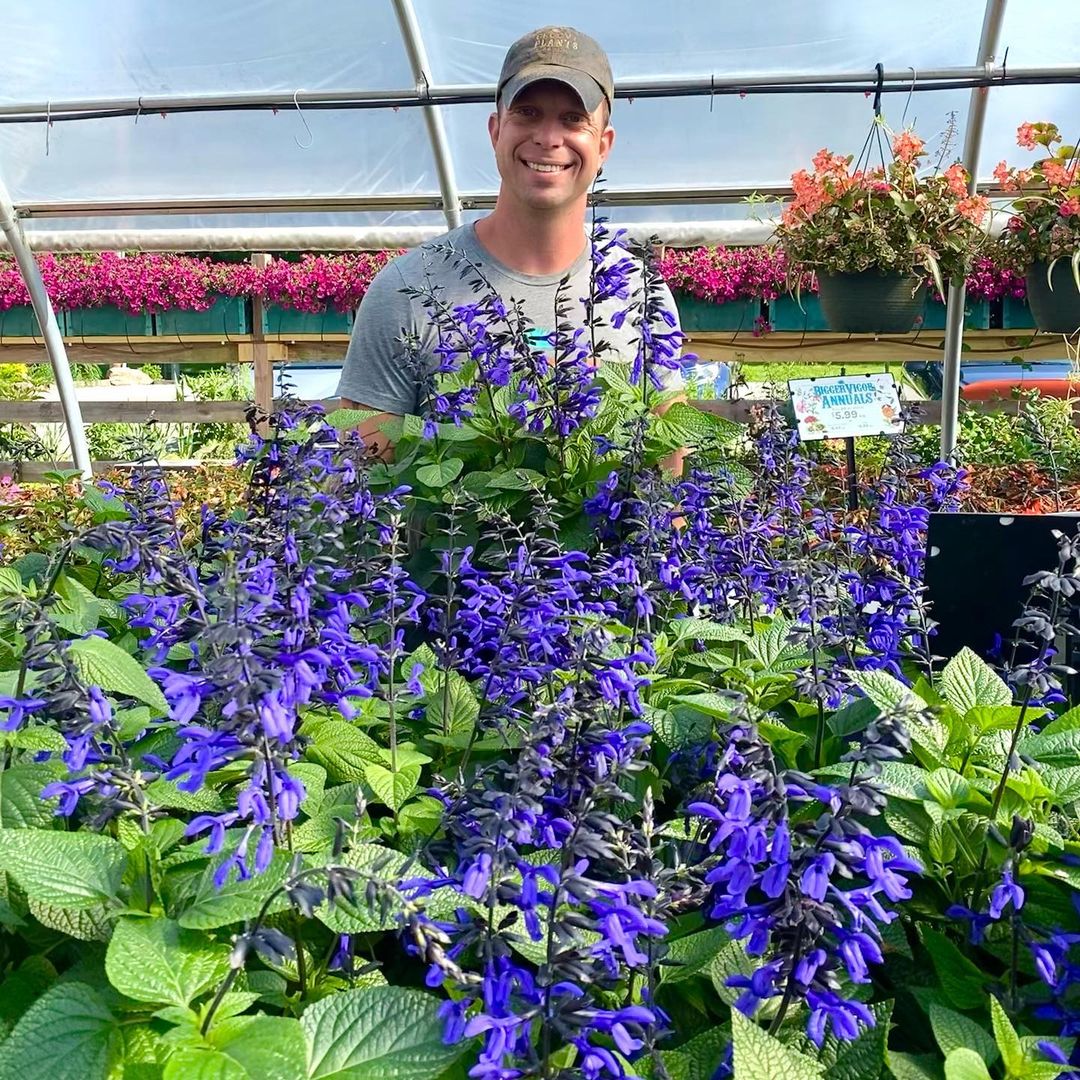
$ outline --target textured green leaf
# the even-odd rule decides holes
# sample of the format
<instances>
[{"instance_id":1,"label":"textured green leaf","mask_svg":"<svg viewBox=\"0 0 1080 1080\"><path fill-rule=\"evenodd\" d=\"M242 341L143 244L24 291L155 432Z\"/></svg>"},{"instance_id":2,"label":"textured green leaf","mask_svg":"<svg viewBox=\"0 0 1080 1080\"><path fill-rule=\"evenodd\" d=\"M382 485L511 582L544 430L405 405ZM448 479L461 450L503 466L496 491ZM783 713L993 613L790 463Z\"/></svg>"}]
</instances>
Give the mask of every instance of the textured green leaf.
<instances>
[{"instance_id":1,"label":"textured green leaf","mask_svg":"<svg viewBox=\"0 0 1080 1080\"><path fill-rule=\"evenodd\" d=\"M399 810L416 790L421 773L421 765L403 765L395 772L376 764L370 764L365 767L365 780L372 790L376 799L395 811Z\"/></svg>"},{"instance_id":2,"label":"textured green leaf","mask_svg":"<svg viewBox=\"0 0 1080 1080\"><path fill-rule=\"evenodd\" d=\"M1075 765L1080 757L1080 729L1073 729L1050 734L1027 735L1021 739L1018 749L1023 756L1031 757L1046 765L1064 767Z\"/></svg>"},{"instance_id":3,"label":"textured green leaf","mask_svg":"<svg viewBox=\"0 0 1080 1080\"><path fill-rule=\"evenodd\" d=\"M183 810L196 813L217 813L226 810L225 801L219 793L209 788L204 787L195 792L187 792L179 789L174 781L159 779L147 786L147 795L152 805L163 808Z\"/></svg>"},{"instance_id":4,"label":"textured green leaf","mask_svg":"<svg viewBox=\"0 0 1080 1080\"><path fill-rule=\"evenodd\" d=\"M730 1039L724 1028L716 1027L703 1032L675 1050L660 1051L660 1058L670 1080L712 1080L721 1062ZM636 1064L636 1068L641 1068L645 1063L644 1059ZM656 1077L660 1074L653 1070L652 1077Z\"/></svg>"},{"instance_id":5,"label":"textured green leaf","mask_svg":"<svg viewBox=\"0 0 1080 1080\"><path fill-rule=\"evenodd\" d=\"M946 1080L991 1080L990 1074L985 1063L976 1051L968 1048L959 1048L952 1051L946 1058L944 1067Z\"/></svg>"},{"instance_id":6,"label":"textured green leaf","mask_svg":"<svg viewBox=\"0 0 1080 1080\"><path fill-rule=\"evenodd\" d=\"M0 829L49 828L55 821L54 815L57 804L57 798L41 799L40 794L45 785L65 775L66 771L60 763L41 763L37 764L23 764L12 766L0 773Z\"/></svg>"},{"instance_id":7,"label":"textured green leaf","mask_svg":"<svg viewBox=\"0 0 1080 1080\"><path fill-rule=\"evenodd\" d=\"M40 725L22 727L18 730L7 735L5 740L16 749L37 752L63 752L67 747L67 743L62 734L54 729ZM0 737L1 742L5 737Z\"/></svg>"},{"instance_id":8,"label":"textured green leaf","mask_svg":"<svg viewBox=\"0 0 1080 1080\"><path fill-rule=\"evenodd\" d=\"M471 733L479 715L479 704L467 680L457 672L433 672L432 685L426 696L426 719L433 729L447 735Z\"/></svg>"},{"instance_id":9,"label":"textured green leaf","mask_svg":"<svg viewBox=\"0 0 1080 1080\"><path fill-rule=\"evenodd\" d=\"M880 670L869 670L854 673L854 681L872 702L882 711L891 712L906 702L921 708L926 705L912 689L887 672Z\"/></svg>"},{"instance_id":10,"label":"textured green leaf","mask_svg":"<svg viewBox=\"0 0 1080 1080\"><path fill-rule=\"evenodd\" d=\"M748 640L748 635L745 629L734 625L725 624L702 618L688 617L676 619L668 624L668 630L674 637L674 641L678 643L689 640L732 642L744 642Z\"/></svg>"},{"instance_id":11,"label":"textured green leaf","mask_svg":"<svg viewBox=\"0 0 1080 1080\"><path fill-rule=\"evenodd\" d=\"M923 926L921 933L923 943L929 954L941 985L949 1001L958 1008L964 1010L981 1008L985 1001L985 985L990 978L961 952L953 942L940 932Z\"/></svg>"},{"instance_id":12,"label":"textured green leaf","mask_svg":"<svg viewBox=\"0 0 1080 1080\"><path fill-rule=\"evenodd\" d=\"M127 857L123 847L116 841L106 836L92 833L67 833L34 829L2 829L0 833L0 865L13 876L30 898L55 907L91 908L114 899L118 894Z\"/></svg>"},{"instance_id":13,"label":"textured green leaf","mask_svg":"<svg viewBox=\"0 0 1080 1080\"><path fill-rule=\"evenodd\" d=\"M164 1070L164 1080L301 1080L305 1075L307 1053L303 1031L296 1020L282 1017L257 1016L230 1018L214 1026L206 1038L213 1049L189 1049L173 1055Z\"/></svg>"},{"instance_id":14,"label":"textured green leaf","mask_svg":"<svg viewBox=\"0 0 1080 1080\"><path fill-rule=\"evenodd\" d=\"M1066 731L1080 729L1080 706L1075 706L1049 722L1041 728L1041 734L1048 735Z\"/></svg>"},{"instance_id":15,"label":"textured green leaf","mask_svg":"<svg viewBox=\"0 0 1080 1080\"><path fill-rule=\"evenodd\" d=\"M308 1044L308 1079L313 1080L435 1080L465 1051L466 1045L446 1046L442 1038L443 1024L437 1015L439 1000L420 991L394 986L381 986L335 994L314 1003L305 1010L301 1022Z\"/></svg>"},{"instance_id":16,"label":"textured green leaf","mask_svg":"<svg viewBox=\"0 0 1080 1080\"><path fill-rule=\"evenodd\" d=\"M824 1074L824 1067L809 1056L787 1046L737 1010L732 1011L732 1024L734 1051L734 1076L739 1080L819 1080Z\"/></svg>"},{"instance_id":17,"label":"textured green leaf","mask_svg":"<svg viewBox=\"0 0 1080 1080\"><path fill-rule=\"evenodd\" d=\"M966 1048L974 1050L981 1056L987 1065L992 1065L998 1057L998 1049L992 1035L973 1020L955 1011L932 1003L929 1009L930 1022L938 1045L946 1057L956 1048Z\"/></svg>"},{"instance_id":18,"label":"textured green leaf","mask_svg":"<svg viewBox=\"0 0 1080 1080\"><path fill-rule=\"evenodd\" d=\"M103 690L136 699L151 707L159 717L168 714L168 705L161 691L136 659L113 642L97 637L90 637L70 642L67 647L68 654L79 669L86 682L97 686Z\"/></svg>"},{"instance_id":19,"label":"textured green leaf","mask_svg":"<svg viewBox=\"0 0 1080 1080\"><path fill-rule=\"evenodd\" d=\"M849 1041L832 1040L835 1047L835 1062L827 1069L828 1080L878 1080L885 1066L886 1046L892 1009L892 1001L876 1003L870 1007L876 1021L873 1027L863 1027L856 1039Z\"/></svg>"},{"instance_id":20,"label":"textured green leaf","mask_svg":"<svg viewBox=\"0 0 1080 1080\"><path fill-rule=\"evenodd\" d=\"M668 983L676 983L700 974L708 975L708 970L714 963L721 950L730 944L732 938L721 926L684 936L671 943L668 953L661 968L661 981Z\"/></svg>"},{"instance_id":21,"label":"textured green leaf","mask_svg":"<svg viewBox=\"0 0 1080 1080\"><path fill-rule=\"evenodd\" d=\"M1004 1009L996 997L990 995L989 999L994 1038L1006 1069L1012 1075L1021 1075L1024 1067L1024 1052L1019 1036Z\"/></svg>"},{"instance_id":22,"label":"textured green leaf","mask_svg":"<svg viewBox=\"0 0 1080 1080\"><path fill-rule=\"evenodd\" d=\"M6 566L0 568L0 595L5 594L9 594L20 595L24 590L24 586L22 578L18 571L14 567Z\"/></svg>"},{"instance_id":23,"label":"textured green leaf","mask_svg":"<svg viewBox=\"0 0 1080 1080\"><path fill-rule=\"evenodd\" d=\"M52 906L31 898L28 902L29 911L42 925L60 932L81 941L108 941L112 931L112 924L115 917L113 909L104 904L77 908Z\"/></svg>"},{"instance_id":24,"label":"textured green leaf","mask_svg":"<svg viewBox=\"0 0 1080 1080\"><path fill-rule=\"evenodd\" d=\"M536 489L543 490L547 481L543 474L531 469L521 468L513 468L494 473L487 481L487 487L492 490L503 490L530 491Z\"/></svg>"},{"instance_id":25,"label":"textured green leaf","mask_svg":"<svg viewBox=\"0 0 1080 1080\"><path fill-rule=\"evenodd\" d=\"M889 1050L886 1056L886 1062L890 1072L896 1080L941 1080L940 1059L938 1055L934 1054L914 1055Z\"/></svg>"},{"instance_id":26,"label":"textured green leaf","mask_svg":"<svg viewBox=\"0 0 1080 1080\"><path fill-rule=\"evenodd\" d=\"M106 1080L110 1073L110 1066L119 1048L118 1030L114 1018L96 991L82 982L56 983L25 1012L6 1041L0 1047L0 1080Z\"/></svg>"},{"instance_id":27,"label":"textured green leaf","mask_svg":"<svg viewBox=\"0 0 1080 1080\"><path fill-rule=\"evenodd\" d=\"M942 806L948 808L953 808L958 806L970 796L971 788L967 781L956 771L946 768L939 768L928 774L926 778L927 789L932 797Z\"/></svg>"},{"instance_id":28,"label":"textured green leaf","mask_svg":"<svg viewBox=\"0 0 1080 1080\"><path fill-rule=\"evenodd\" d=\"M266 900L286 879L291 859L286 852L276 851L267 870L242 881L234 875L218 889L214 884L213 875L227 856L223 854L215 859L204 871L191 903L179 916L179 925L186 929L213 929L254 918ZM270 913L277 912L288 906L286 898L282 895L270 905Z\"/></svg>"},{"instance_id":29,"label":"textured green leaf","mask_svg":"<svg viewBox=\"0 0 1080 1080\"><path fill-rule=\"evenodd\" d=\"M364 899L365 886L362 880L356 887L357 901L355 905L340 902L332 907L324 905L317 910L317 918L332 930L341 933L360 933L390 929L397 925L394 913L390 912L384 917L377 906L373 909L368 908ZM375 866L380 867L375 875L382 880L395 883L401 880L403 868L408 860L402 853L374 844L356 844L344 854L341 861L345 865L372 873Z\"/></svg>"},{"instance_id":30,"label":"textured green leaf","mask_svg":"<svg viewBox=\"0 0 1080 1080\"><path fill-rule=\"evenodd\" d=\"M110 982L117 990L136 1001L185 1007L221 981L229 971L227 945L213 945L202 935L183 930L176 922L162 918L150 919L127 917L118 921L107 951L105 969Z\"/></svg>"},{"instance_id":31,"label":"textured green leaf","mask_svg":"<svg viewBox=\"0 0 1080 1080\"><path fill-rule=\"evenodd\" d=\"M323 767L331 780L343 782L356 782L364 779L365 766L369 763L378 763L381 759L378 744L369 736L346 721L334 720L321 720L314 723L304 725L303 734L314 740L304 753L307 759Z\"/></svg>"},{"instance_id":32,"label":"textured green leaf","mask_svg":"<svg viewBox=\"0 0 1080 1080\"><path fill-rule=\"evenodd\" d=\"M968 647L963 647L946 665L941 674L938 685L946 700L963 717L972 709L982 706L1009 706L1012 702L1012 694L1005 682L975 653Z\"/></svg>"},{"instance_id":33,"label":"textured green leaf","mask_svg":"<svg viewBox=\"0 0 1080 1080\"><path fill-rule=\"evenodd\" d=\"M57 973L53 965L44 956L32 955L19 965L17 969L0 978L0 1029L6 1023L12 1026L25 1012L56 981Z\"/></svg>"},{"instance_id":34,"label":"textured green leaf","mask_svg":"<svg viewBox=\"0 0 1080 1080\"><path fill-rule=\"evenodd\" d=\"M675 750L704 741L710 736L713 727L712 720L709 716L697 710L686 707L671 709L662 709L646 706L646 717L659 739L669 748Z\"/></svg>"},{"instance_id":35,"label":"textured green leaf","mask_svg":"<svg viewBox=\"0 0 1080 1080\"><path fill-rule=\"evenodd\" d=\"M420 467L415 471L418 482L428 487L437 488L443 487L451 482L459 476L463 467L463 461L458 458L452 458Z\"/></svg>"}]
</instances>

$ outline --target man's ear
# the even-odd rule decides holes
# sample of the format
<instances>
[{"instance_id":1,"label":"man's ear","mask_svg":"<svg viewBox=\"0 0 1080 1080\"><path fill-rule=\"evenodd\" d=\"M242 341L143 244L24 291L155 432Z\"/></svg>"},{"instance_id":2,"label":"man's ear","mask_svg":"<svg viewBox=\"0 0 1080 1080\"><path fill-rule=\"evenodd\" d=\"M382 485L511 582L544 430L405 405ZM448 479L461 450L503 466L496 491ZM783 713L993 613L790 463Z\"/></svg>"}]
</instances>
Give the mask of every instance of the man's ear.
<instances>
[{"instance_id":1,"label":"man's ear","mask_svg":"<svg viewBox=\"0 0 1080 1080\"><path fill-rule=\"evenodd\" d=\"M599 156L600 164L603 165L607 158L612 148L615 138L615 130L609 124L602 133L600 139L600 149Z\"/></svg>"},{"instance_id":2,"label":"man's ear","mask_svg":"<svg viewBox=\"0 0 1080 1080\"><path fill-rule=\"evenodd\" d=\"M499 112L495 111L489 115L488 126L489 138L494 149L497 143L500 124L500 119Z\"/></svg>"}]
</instances>

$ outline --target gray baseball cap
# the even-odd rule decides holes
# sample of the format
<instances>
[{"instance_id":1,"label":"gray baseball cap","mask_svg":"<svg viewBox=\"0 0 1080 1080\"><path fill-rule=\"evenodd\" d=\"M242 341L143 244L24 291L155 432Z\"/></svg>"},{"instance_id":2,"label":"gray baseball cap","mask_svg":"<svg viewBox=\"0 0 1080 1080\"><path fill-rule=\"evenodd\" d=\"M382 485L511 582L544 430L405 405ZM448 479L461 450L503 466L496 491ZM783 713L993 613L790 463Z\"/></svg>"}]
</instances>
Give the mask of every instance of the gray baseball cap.
<instances>
[{"instance_id":1,"label":"gray baseball cap","mask_svg":"<svg viewBox=\"0 0 1080 1080\"><path fill-rule=\"evenodd\" d=\"M594 39L570 27L548 26L524 35L511 45L504 60L498 83L497 101L509 105L524 88L540 80L551 79L562 82L575 91L588 111L592 112L606 99L610 108L613 102L614 82L607 55Z\"/></svg>"}]
</instances>

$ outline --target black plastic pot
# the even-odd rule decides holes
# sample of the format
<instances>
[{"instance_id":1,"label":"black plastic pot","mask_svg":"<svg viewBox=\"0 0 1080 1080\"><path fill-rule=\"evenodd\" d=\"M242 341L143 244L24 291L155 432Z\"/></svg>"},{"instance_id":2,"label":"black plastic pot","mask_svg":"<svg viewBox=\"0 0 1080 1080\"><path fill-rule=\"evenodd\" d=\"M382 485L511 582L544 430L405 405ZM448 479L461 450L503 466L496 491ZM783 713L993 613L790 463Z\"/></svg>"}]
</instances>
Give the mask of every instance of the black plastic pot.
<instances>
[{"instance_id":1,"label":"black plastic pot","mask_svg":"<svg viewBox=\"0 0 1080 1080\"><path fill-rule=\"evenodd\" d=\"M867 271L855 273L818 274L819 298L830 330L848 333L896 334L909 332L923 309L925 299L922 284L910 275L888 274Z\"/></svg>"},{"instance_id":2,"label":"black plastic pot","mask_svg":"<svg viewBox=\"0 0 1080 1080\"><path fill-rule=\"evenodd\" d=\"M1038 329L1045 332L1072 335L1080 328L1080 294L1073 277L1071 264L1069 258L1061 258L1054 265L1052 273L1052 290L1047 279L1047 262L1034 263L1026 276L1027 298L1031 313Z\"/></svg>"}]
</instances>

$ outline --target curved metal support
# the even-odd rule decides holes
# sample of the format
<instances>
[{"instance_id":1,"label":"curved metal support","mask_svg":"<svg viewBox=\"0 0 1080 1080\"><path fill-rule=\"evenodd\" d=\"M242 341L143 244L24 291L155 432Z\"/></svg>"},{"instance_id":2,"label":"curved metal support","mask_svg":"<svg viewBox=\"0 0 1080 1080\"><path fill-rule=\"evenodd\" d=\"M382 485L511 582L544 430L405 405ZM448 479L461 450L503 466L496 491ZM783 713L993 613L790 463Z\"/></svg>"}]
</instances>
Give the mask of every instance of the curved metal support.
<instances>
[{"instance_id":1,"label":"curved metal support","mask_svg":"<svg viewBox=\"0 0 1080 1080\"><path fill-rule=\"evenodd\" d=\"M462 223L461 204L440 105L424 104L423 109L442 195L443 208L448 228L453 229ZM432 84L430 67L412 0L394 0L394 7L404 44L417 84L417 92L422 96L428 92Z\"/></svg>"},{"instance_id":2,"label":"curved metal support","mask_svg":"<svg viewBox=\"0 0 1080 1080\"><path fill-rule=\"evenodd\" d=\"M32 306L42 330L45 345L56 381L74 463L85 480L91 480L93 475L81 412L63 339L37 263L28 245L5 184L0 178L0 226L14 255L29 294Z\"/></svg>"},{"instance_id":3,"label":"curved metal support","mask_svg":"<svg viewBox=\"0 0 1080 1080\"><path fill-rule=\"evenodd\" d=\"M965 282L950 281L948 288L945 338L940 443L942 461L952 459L956 450L960 389L960 362L966 293ZM962 162L969 173L968 192L974 195L988 99L989 88L979 88L971 91ZM1007 0L987 0L981 33L977 63L990 69L997 48Z\"/></svg>"}]
</instances>

